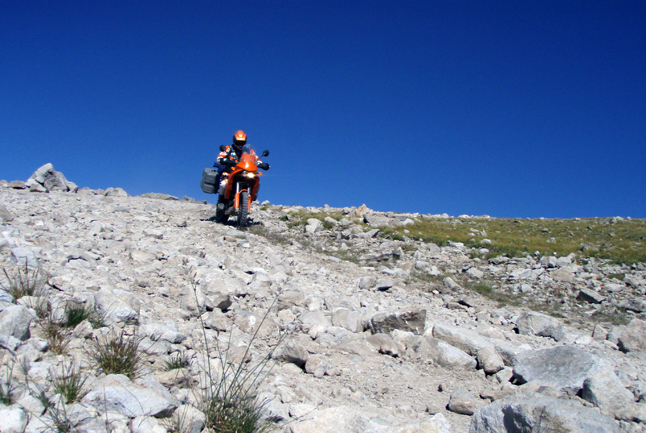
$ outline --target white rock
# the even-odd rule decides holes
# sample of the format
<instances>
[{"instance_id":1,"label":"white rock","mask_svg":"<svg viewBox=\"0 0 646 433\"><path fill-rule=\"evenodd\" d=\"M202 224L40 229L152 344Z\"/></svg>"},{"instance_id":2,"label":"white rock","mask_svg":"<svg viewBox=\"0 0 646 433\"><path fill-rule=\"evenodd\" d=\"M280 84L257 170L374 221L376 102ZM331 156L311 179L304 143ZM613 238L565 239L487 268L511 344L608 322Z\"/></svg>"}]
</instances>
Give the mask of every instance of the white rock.
<instances>
[{"instance_id":1,"label":"white rock","mask_svg":"<svg viewBox=\"0 0 646 433\"><path fill-rule=\"evenodd\" d=\"M144 387L133 383L126 376L113 374L91 383L89 392L82 401L95 407L100 410L106 408L130 417L145 416L168 416L178 407L178 402L150 387Z\"/></svg>"},{"instance_id":2,"label":"white rock","mask_svg":"<svg viewBox=\"0 0 646 433\"><path fill-rule=\"evenodd\" d=\"M0 406L0 421L2 433L20 433L24 432L28 421L27 416L22 408L14 406L7 407L3 406Z\"/></svg>"}]
</instances>

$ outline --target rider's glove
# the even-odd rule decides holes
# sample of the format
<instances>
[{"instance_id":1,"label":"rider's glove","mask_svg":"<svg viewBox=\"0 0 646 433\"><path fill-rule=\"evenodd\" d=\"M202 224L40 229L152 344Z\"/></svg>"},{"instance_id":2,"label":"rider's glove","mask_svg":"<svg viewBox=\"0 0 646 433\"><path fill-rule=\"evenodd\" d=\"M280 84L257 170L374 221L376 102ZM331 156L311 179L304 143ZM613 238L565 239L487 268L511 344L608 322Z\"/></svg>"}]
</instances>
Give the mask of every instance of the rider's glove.
<instances>
[{"instance_id":1,"label":"rider's glove","mask_svg":"<svg viewBox=\"0 0 646 433\"><path fill-rule=\"evenodd\" d=\"M264 170L268 170L270 167L268 163L261 163L257 165L259 166L258 167Z\"/></svg>"}]
</instances>

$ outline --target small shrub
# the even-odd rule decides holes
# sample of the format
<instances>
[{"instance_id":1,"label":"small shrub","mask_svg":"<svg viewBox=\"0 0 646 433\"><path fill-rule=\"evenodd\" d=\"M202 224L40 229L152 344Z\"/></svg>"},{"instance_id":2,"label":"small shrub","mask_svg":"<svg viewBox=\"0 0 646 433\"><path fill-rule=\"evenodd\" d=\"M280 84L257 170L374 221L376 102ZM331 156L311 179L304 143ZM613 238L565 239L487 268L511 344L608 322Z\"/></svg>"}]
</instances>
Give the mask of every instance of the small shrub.
<instances>
[{"instance_id":1,"label":"small shrub","mask_svg":"<svg viewBox=\"0 0 646 433\"><path fill-rule=\"evenodd\" d=\"M211 427L215 433L235 433L239 432L258 433L269 431L271 426L268 420L263 420L263 413L264 405L257 403L255 396L235 395L231 395L230 398L224 398L214 395L208 400L204 409L206 417L206 426Z\"/></svg>"},{"instance_id":2,"label":"small shrub","mask_svg":"<svg viewBox=\"0 0 646 433\"><path fill-rule=\"evenodd\" d=\"M56 323L51 320L47 320L42 326L43 331L50 347L49 349L53 354L60 355L66 354L68 345L70 341L69 336L69 332L62 327L61 325Z\"/></svg>"},{"instance_id":3,"label":"small shrub","mask_svg":"<svg viewBox=\"0 0 646 433\"><path fill-rule=\"evenodd\" d=\"M188 355L184 352L178 352L173 354L168 361L165 361L165 370L169 371L177 369L187 368L190 364Z\"/></svg>"},{"instance_id":4,"label":"small shrub","mask_svg":"<svg viewBox=\"0 0 646 433\"><path fill-rule=\"evenodd\" d=\"M323 220L323 227L328 230L330 230L334 228L335 226L336 225L332 222L328 220Z\"/></svg>"},{"instance_id":5,"label":"small shrub","mask_svg":"<svg viewBox=\"0 0 646 433\"><path fill-rule=\"evenodd\" d=\"M18 268L14 276L11 276L7 269L3 267L2 269L7 281L8 286L0 285L2 289L8 292L13 298L15 303L19 299L25 296L38 296L43 292L45 283L47 282L47 275L38 267L31 270L26 262L24 269Z\"/></svg>"},{"instance_id":6,"label":"small shrub","mask_svg":"<svg viewBox=\"0 0 646 433\"><path fill-rule=\"evenodd\" d=\"M219 352L222 372L216 378L210 368L208 341L203 321L201 325L204 336L204 343L206 347L206 363L209 367L207 372L210 382L201 399L200 410L206 415L205 426L215 433L261 433L269 431L272 427L271 420L264 417L265 401L260 401L257 396L257 388L268 372L265 368L271 359L275 349L284 337L284 333L280 338L277 345L256 364L248 367L244 361L237 364L233 362L227 363L225 354ZM250 341L241 359L245 360L257 335L274 304L271 305L262 319ZM197 288L193 286L195 296L197 301Z\"/></svg>"},{"instance_id":7,"label":"small shrub","mask_svg":"<svg viewBox=\"0 0 646 433\"><path fill-rule=\"evenodd\" d=\"M103 372L107 374L123 374L132 379L136 376L143 359L143 355L139 348L141 340L139 337L127 337L122 330L119 334L104 338L94 340L89 350L91 356Z\"/></svg>"},{"instance_id":8,"label":"small shrub","mask_svg":"<svg viewBox=\"0 0 646 433\"><path fill-rule=\"evenodd\" d=\"M60 408L54 405L50 405L48 408L48 414L49 414L53 424L49 428L49 429L58 433L66 433L79 432L74 426L74 424L69 418L64 407Z\"/></svg>"},{"instance_id":9,"label":"small shrub","mask_svg":"<svg viewBox=\"0 0 646 433\"><path fill-rule=\"evenodd\" d=\"M62 395L68 405L83 398L87 393L84 386L88 376L81 373L80 368L76 369L72 360L69 364L63 363L61 375L57 375L50 371L52 377L51 382L52 386L57 393Z\"/></svg>"},{"instance_id":10,"label":"small shrub","mask_svg":"<svg viewBox=\"0 0 646 433\"><path fill-rule=\"evenodd\" d=\"M93 329L97 329L108 326L107 325L107 313L101 311L101 312L94 310L88 319Z\"/></svg>"},{"instance_id":11,"label":"small shrub","mask_svg":"<svg viewBox=\"0 0 646 433\"><path fill-rule=\"evenodd\" d=\"M28 389L35 393L35 397L42 403L46 411L46 417L38 417L46 427L44 431L48 432L65 433L78 432L73 423L69 418L66 412L65 401L65 396L61 394L60 398L57 398L59 392L52 398L48 397L46 389L37 382L30 382L30 378L28 373L29 369L29 362L22 362L21 367L25 379L25 383ZM58 376L50 371L50 377L56 378ZM65 373L65 364L62 371Z\"/></svg>"},{"instance_id":12,"label":"small shrub","mask_svg":"<svg viewBox=\"0 0 646 433\"><path fill-rule=\"evenodd\" d=\"M47 319L51 315L52 311L52 307L50 302L48 298L43 294L36 297L35 301L27 303L27 307L34 309L38 318L41 320Z\"/></svg>"},{"instance_id":13,"label":"small shrub","mask_svg":"<svg viewBox=\"0 0 646 433\"><path fill-rule=\"evenodd\" d=\"M294 218L290 218L289 222L287 224L288 228L292 229L300 226L304 226L307 224L307 220L303 218L300 218L296 217Z\"/></svg>"},{"instance_id":14,"label":"small shrub","mask_svg":"<svg viewBox=\"0 0 646 433\"><path fill-rule=\"evenodd\" d=\"M64 326L69 328L73 328L83 321L90 318L94 314L94 310L83 305L73 304L68 304L65 308L65 319Z\"/></svg>"}]
</instances>

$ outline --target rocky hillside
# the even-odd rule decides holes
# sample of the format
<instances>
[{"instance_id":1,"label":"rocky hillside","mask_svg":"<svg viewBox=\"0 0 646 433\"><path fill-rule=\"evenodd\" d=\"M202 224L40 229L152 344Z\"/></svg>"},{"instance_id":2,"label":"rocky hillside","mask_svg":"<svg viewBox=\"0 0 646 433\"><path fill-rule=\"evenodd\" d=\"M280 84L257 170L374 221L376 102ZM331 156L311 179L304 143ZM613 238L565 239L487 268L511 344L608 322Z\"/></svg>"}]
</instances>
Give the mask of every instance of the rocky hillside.
<instances>
[{"instance_id":1,"label":"rocky hillside","mask_svg":"<svg viewBox=\"0 0 646 433\"><path fill-rule=\"evenodd\" d=\"M449 216L373 212L365 206L341 209L288 207L266 203L252 205L252 226L245 231L212 222L213 205L156 193L132 197L120 188L101 190L80 189L47 164L26 181L0 182L0 317L0 423L2 432L78 431L83 432L211 432L203 397L222 371L254 372L264 418L270 419L275 431L297 433L346 432L402 433L425 432L646 432L646 268L642 262L629 266L571 256L487 257L485 251L450 242L444 246L392 234L392 227L406 228L422 220ZM101 361L97 351L114 341L133 346L139 363L122 375ZM85 379L74 387L70 378Z\"/></svg>"}]
</instances>

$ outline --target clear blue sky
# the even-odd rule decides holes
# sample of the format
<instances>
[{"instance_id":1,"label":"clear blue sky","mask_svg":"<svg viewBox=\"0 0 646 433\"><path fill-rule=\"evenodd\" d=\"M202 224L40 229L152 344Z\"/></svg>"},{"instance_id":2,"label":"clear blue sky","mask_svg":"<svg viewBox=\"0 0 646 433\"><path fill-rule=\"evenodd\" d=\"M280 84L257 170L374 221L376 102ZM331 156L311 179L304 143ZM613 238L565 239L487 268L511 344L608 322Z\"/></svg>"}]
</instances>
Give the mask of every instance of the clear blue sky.
<instances>
[{"instance_id":1,"label":"clear blue sky","mask_svg":"<svg viewBox=\"0 0 646 433\"><path fill-rule=\"evenodd\" d=\"M203 194L199 186L202 169L212 165L221 144L228 144L235 129L246 130L251 144L270 151L271 170L263 177L259 198L276 204L314 206L367 206L375 210L524 217L562 217L625 216L646 218L646 1L307 1L53 1L5 0L0 3L0 180L26 180L37 167L49 162L82 188L122 187L133 196L152 191L215 201L216 196Z\"/></svg>"}]
</instances>

